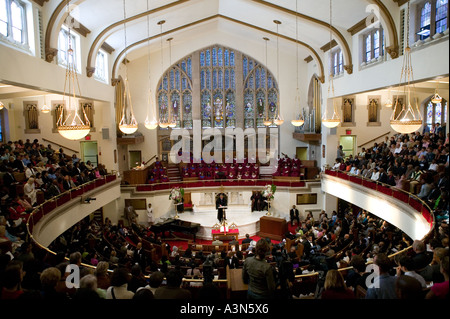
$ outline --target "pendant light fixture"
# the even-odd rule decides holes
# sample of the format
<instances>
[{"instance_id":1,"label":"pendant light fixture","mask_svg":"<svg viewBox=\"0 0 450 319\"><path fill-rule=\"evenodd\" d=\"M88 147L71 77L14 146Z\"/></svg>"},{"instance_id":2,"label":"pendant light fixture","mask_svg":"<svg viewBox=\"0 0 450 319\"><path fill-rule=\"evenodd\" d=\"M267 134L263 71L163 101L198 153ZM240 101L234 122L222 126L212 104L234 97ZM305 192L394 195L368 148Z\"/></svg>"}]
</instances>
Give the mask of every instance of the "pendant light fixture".
<instances>
[{"instance_id":1,"label":"pendant light fixture","mask_svg":"<svg viewBox=\"0 0 450 319\"><path fill-rule=\"evenodd\" d=\"M44 103L41 109L41 112L45 114L49 113L51 111L51 107L47 105L46 100L46 93L44 96Z\"/></svg>"},{"instance_id":2,"label":"pendant light fixture","mask_svg":"<svg viewBox=\"0 0 450 319\"><path fill-rule=\"evenodd\" d=\"M269 40L269 38L265 37L263 37L263 39L265 42L265 57L266 75L266 80L268 77L268 72L267 65L268 67L267 60L267 44ZM263 122L263 123L265 126L269 126L273 124L272 120L268 118L268 108L266 108L266 114L265 119Z\"/></svg>"},{"instance_id":3,"label":"pendant light fixture","mask_svg":"<svg viewBox=\"0 0 450 319\"><path fill-rule=\"evenodd\" d=\"M162 20L157 23L160 27L160 43L161 63L161 72L162 76L164 75L163 62L163 51L162 32L162 28L163 24L167 21L164 20ZM168 128L170 123L169 122L169 117L166 118L166 116L161 117L161 113L159 116L159 124L160 128ZM169 112L169 107L167 104L167 109ZM162 80L163 82L164 80L164 76ZM161 101L161 103L164 103L164 101ZM161 111L161 107L160 105L160 109Z\"/></svg>"},{"instance_id":4,"label":"pendant light fixture","mask_svg":"<svg viewBox=\"0 0 450 319\"><path fill-rule=\"evenodd\" d=\"M145 120L144 125L147 129L152 130L157 128L158 124L155 118L155 113L152 101L153 93L152 95L150 76L151 72L150 65L150 26L149 21L150 19L148 14L147 16L147 36L148 40L147 45L148 51L147 49L148 59L148 82L149 87L148 98L148 102L147 115ZM153 115L151 121L149 118L149 110L151 111ZM149 10L149 1L147 0L147 13Z\"/></svg>"},{"instance_id":5,"label":"pendant light fixture","mask_svg":"<svg viewBox=\"0 0 450 319\"><path fill-rule=\"evenodd\" d=\"M387 100L385 104L385 107L391 108L393 105L391 98L390 89L389 87L388 92L388 96Z\"/></svg>"},{"instance_id":6,"label":"pendant light fixture","mask_svg":"<svg viewBox=\"0 0 450 319\"><path fill-rule=\"evenodd\" d=\"M400 78L399 87L403 84L403 91L406 98L405 103L401 104L398 98L396 100L390 123L391 127L396 131L403 134L408 134L417 131L422 125L423 120L419 110L417 99L414 96L414 85L410 83L413 82L413 71L411 59L411 49L409 46L409 31L410 9L410 3L408 0L406 35L406 44Z\"/></svg>"},{"instance_id":7,"label":"pendant light fixture","mask_svg":"<svg viewBox=\"0 0 450 319\"><path fill-rule=\"evenodd\" d=\"M333 99L334 95L334 86L333 77L334 77L331 70L332 68L330 67L329 83L328 92L328 99L332 98L333 104L333 113L331 117L328 117L327 112L327 108L325 105L325 110L324 114L322 118L322 123L325 127L329 128L333 128L337 127L340 123L341 121L336 107ZM331 55L332 30L332 0L330 0L330 36L329 49ZM331 59L329 59L329 63L331 63Z\"/></svg>"},{"instance_id":8,"label":"pendant light fixture","mask_svg":"<svg viewBox=\"0 0 450 319\"><path fill-rule=\"evenodd\" d=\"M168 108L168 112L169 117L168 118L169 122L168 126L171 128L175 128L177 125L176 119L175 118L171 111L172 111L172 105L169 105ZM171 41L174 39L171 37L166 40L167 41L169 42L169 68L171 68ZM170 72L169 73L170 75Z\"/></svg>"},{"instance_id":9,"label":"pendant light fixture","mask_svg":"<svg viewBox=\"0 0 450 319\"><path fill-rule=\"evenodd\" d=\"M434 95L432 96L431 101L432 103L437 104L442 102L442 97L438 94L438 90L439 82L438 80L437 83Z\"/></svg>"},{"instance_id":10,"label":"pendant light fixture","mask_svg":"<svg viewBox=\"0 0 450 319\"><path fill-rule=\"evenodd\" d=\"M57 129L60 135L69 140L78 140L85 137L90 131L90 123L82 107L82 114L84 119L82 119L78 113L78 109L76 95L76 89L78 89L79 96L81 96L81 92L76 71L71 40L71 33L70 25L69 23L68 33L67 66L66 68L63 100L66 101L66 91L67 93L67 101L68 115L65 119L63 118L64 112L61 112L57 122ZM67 10L70 17L70 5L69 7L70 0L67 3Z\"/></svg>"},{"instance_id":11,"label":"pendant light fixture","mask_svg":"<svg viewBox=\"0 0 450 319\"><path fill-rule=\"evenodd\" d=\"M128 69L127 62L128 64L127 55L127 41L126 18L126 5L125 0L123 0L124 18L124 33L125 51L125 59L124 57L125 62L126 74L124 82L124 90L123 111L121 120L119 124L119 129L125 134L132 134L138 130L138 124L133 111L131 96L129 87L128 78ZM129 115L126 111L128 105L129 109Z\"/></svg>"},{"instance_id":12,"label":"pendant light fixture","mask_svg":"<svg viewBox=\"0 0 450 319\"><path fill-rule=\"evenodd\" d=\"M278 87L279 94L278 97L278 102L277 115L275 119L274 120L274 124L278 126L282 125L284 123L284 119L282 117L280 107L281 109L280 96L280 91ZM277 81L280 82L279 71L279 33L278 28L281 23L281 21L277 20L272 21L276 24L277 34Z\"/></svg>"},{"instance_id":13,"label":"pendant light fixture","mask_svg":"<svg viewBox=\"0 0 450 319\"><path fill-rule=\"evenodd\" d=\"M3 102L0 101L0 110L1 110L5 107Z\"/></svg>"},{"instance_id":14,"label":"pendant light fixture","mask_svg":"<svg viewBox=\"0 0 450 319\"><path fill-rule=\"evenodd\" d=\"M298 64L299 59L298 40L298 0L296 0L296 52L297 82L296 94L294 106L296 109L297 105L299 108L301 104L300 98L299 81L299 62ZM297 127L304 125L303 110L295 119L291 120L291 124Z\"/></svg>"}]
</instances>

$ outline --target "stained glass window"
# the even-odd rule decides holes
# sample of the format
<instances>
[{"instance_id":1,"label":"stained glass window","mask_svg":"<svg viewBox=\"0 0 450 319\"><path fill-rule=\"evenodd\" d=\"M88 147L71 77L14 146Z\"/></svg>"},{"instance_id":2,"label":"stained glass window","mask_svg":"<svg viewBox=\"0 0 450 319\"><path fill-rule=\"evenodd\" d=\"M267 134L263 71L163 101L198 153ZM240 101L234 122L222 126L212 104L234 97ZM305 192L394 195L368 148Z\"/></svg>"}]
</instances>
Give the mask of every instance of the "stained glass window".
<instances>
[{"instance_id":1,"label":"stained glass window","mask_svg":"<svg viewBox=\"0 0 450 319\"><path fill-rule=\"evenodd\" d=\"M232 60L234 61L234 54L233 50L219 46L214 46L200 51L200 60L205 56L205 63L200 61L201 88L202 126L204 128L214 127L218 128L231 127L235 127L236 115L235 86L235 72ZM208 62L208 57L211 53L211 63Z\"/></svg>"},{"instance_id":2,"label":"stained glass window","mask_svg":"<svg viewBox=\"0 0 450 319\"><path fill-rule=\"evenodd\" d=\"M248 74L244 79L244 128L252 128L265 127L264 122L267 119L273 119L277 114L278 91L274 82L273 75L268 71L266 67L249 57L244 55L243 58L243 71L247 70ZM245 64L249 67L246 69Z\"/></svg>"},{"instance_id":3,"label":"stained glass window","mask_svg":"<svg viewBox=\"0 0 450 319\"><path fill-rule=\"evenodd\" d=\"M448 4L448 0L437 0L436 3L436 33L440 33L445 31L447 28L447 20Z\"/></svg>"},{"instance_id":4,"label":"stained glass window","mask_svg":"<svg viewBox=\"0 0 450 319\"><path fill-rule=\"evenodd\" d=\"M433 117L434 109L433 111L434 106L433 103L430 102L427 107L426 123L430 128L433 123Z\"/></svg>"},{"instance_id":5,"label":"stained glass window","mask_svg":"<svg viewBox=\"0 0 450 319\"><path fill-rule=\"evenodd\" d=\"M193 125L192 118L192 95L190 91L185 91L183 94L183 102L182 106L183 116L183 127L188 129L192 129Z\"/></svg>"},{"instance_id":6,"label":"stained glass window","mask_svg":"<svg viewBox=\"0 0 450 319\"><path fill-rule=\"evenodd\" d=\"M372 57L371 52L372 43L371 40L371 34L368 34L365 39L365 61L368 62L370 61Z\"/></svg>"},{"instance_id":7,"label":"stained glass window","mask_svg":"<svg viewBox=\"0 0 450 319\"><path fill-rule=\"evenodd\" d=\"M425 113L426 111L425 118L426 124L430 129L432 125L433 124L439 123L442 125L447 122L447 102L444 98L441 103L433 103L429 100L427 105L426 103Z\"/></svg>"},{"instance_id":8,"label":"stained glass window","mask_svg":"<svg viewBox=\"0 0 450 319\"><path fill-rule=\"evenodd\" d=\"M379 30L376 30L373 36L374 48L374 58L378 58L380 55L380 43Z\"/></svg>"},{"instance_id":9,"label":"stained glass window","mask_svg":"<svg viewBox=\"0 0 450 319\"><path fill-rule=\"evenodd\" d=\"M421 40L423 40L429 37L430 35L431 14L431 4L430 2L426 2L422 8L421 10L420 19L420 26L419 35Z\"/></svg>"},{"instance_id":10,"label":"stained glass window","mask_svg":"<svg viewBox=\"0 0 450 319\"><path fill-rule=\"evenodd\" d=\"M191 58L187 57L172 65L163 75L157 87L159 88L157 93L158 99L159 117L160 121L166 121L173 120L177 123L175 128L192 128L192 103L191 78L189 74L191 67ZM205 84L205 76L204 73L201 77L203 87Z\"/></svg>"}]
</instances>

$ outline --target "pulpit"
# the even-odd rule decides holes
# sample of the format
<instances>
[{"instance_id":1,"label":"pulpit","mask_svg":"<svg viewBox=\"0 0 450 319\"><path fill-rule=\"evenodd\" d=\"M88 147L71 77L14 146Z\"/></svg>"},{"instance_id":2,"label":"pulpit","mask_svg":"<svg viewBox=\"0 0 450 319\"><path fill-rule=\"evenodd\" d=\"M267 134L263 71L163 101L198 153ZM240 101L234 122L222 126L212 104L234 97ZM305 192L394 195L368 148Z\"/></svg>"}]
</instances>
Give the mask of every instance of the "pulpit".
<instances>
[{"instance_id":1,"label":"pulpit","mask_svg":"<svg viewBox=\"0 0 450 319\"><path fill-rule=\"evenodd\" d=\"M287 231L287 224L285 219L269 216L264 216L260 218L260 230L257 235L262 238L266 238L267 237L274 240L281 241L284 237Z\"/></svg>"},{"instance_id":2,"label":"pulpit","mask_svg":"<svg viewBox=\"0 0 450 319\"><path fill-rule=\"evenodd\" d=\"M147 183L149 167L145 167L144 169L136 169L125 171L123 173L123 181L128 183L130 185L146 184Z\"/></svg>"}]
</instances>

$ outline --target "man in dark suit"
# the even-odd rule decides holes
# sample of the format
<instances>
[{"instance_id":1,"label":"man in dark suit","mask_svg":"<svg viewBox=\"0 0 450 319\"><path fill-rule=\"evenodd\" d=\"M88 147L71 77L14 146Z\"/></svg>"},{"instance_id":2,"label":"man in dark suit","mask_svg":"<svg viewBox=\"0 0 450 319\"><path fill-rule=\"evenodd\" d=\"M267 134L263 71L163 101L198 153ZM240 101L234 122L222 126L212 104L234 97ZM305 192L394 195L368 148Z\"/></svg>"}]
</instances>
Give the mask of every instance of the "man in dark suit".
<instances>
[{"instance_id":1,"label":"man in dark suit","mask_svg":"<svg viewBox=\"0 0 450 319\"><path fill-rule=\"evenodd\" d=\"M307 238L305 235L305 237L301 243L303 244L304 248L304 253L305 259L307 259L309 260L311 253L312 248L313 250L314 244L312 235L308 235Z\"/></svg>"},{"instance_id":2,"label":"man in dark suit","mask_svg":"<svg viewBox=\"0 0 450 319\"><path fill-rule=\"evenodd\" d=\"M221 222L226 218L224 215L224 213L225 209L221 207L226 207L227 205L227 201L223 193L221 193L216 201L216 209L218 209L217 219Z\"/></svg>"},{"instance_id":3,"label":"man in dark suit","mask_svg":"<svg viewBox=\"0 0 450 319\"><path fill-rule=\"evenodd\" d=\"M146 268L145 255L144 250L142 246L142 242L138 242L134 251L133 257L133 261L138 264L142 267Z\"/></svg>"},{"instance_id":4,"label":"man in dark suit","mask_svg":"<svg viewBox=\"0 0 450 319\"><path fill-rule=\"evenodd\" d=\"M242 244L251 243L252 239L250 238L249 234L244 235L246 236L246 238L242 240Z\"/></svg>"},{"instance_id":5,"label":"man in dark suit","mask_svg":"<svg viewBox=\"0 0 450 319\"><path fill-rule=\"evenodd\" d=\"M225 258L225 265L229 267L230 269L234 269L239 268L239 262L238 258L234 255L234 253L230 251L226 257Z\"/></svg>"},{"instance_id":6,"label":"man in dark suit","mask_svg":"<svg viewBox=\"0 0 450 319\"><path fill-rule=\"evenodd\" d=\"M290 211L290 222L292 227L293 225L294 220L297 220L297 224L301 223L300 222L299 216L299 212L295 205L293 205L292 209Z\"/></svg>"}]
</instances>

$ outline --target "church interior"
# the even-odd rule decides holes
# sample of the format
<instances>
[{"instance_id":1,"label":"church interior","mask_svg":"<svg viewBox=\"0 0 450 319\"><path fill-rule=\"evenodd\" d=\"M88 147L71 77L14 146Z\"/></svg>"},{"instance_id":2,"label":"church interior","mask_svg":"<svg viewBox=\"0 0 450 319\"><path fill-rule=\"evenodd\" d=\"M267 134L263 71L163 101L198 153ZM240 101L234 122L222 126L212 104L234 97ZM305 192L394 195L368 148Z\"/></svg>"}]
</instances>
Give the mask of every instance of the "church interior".
<instances>
[{"instance_id":1,"label":"church interior","mask_svg":"<svg viewBox=\"0 0 450 319\"><path fill-rule=\"evenodd\" d=\"M448 195L449 143L448 113L449 85L449 2L445 0L0 0L0 257L0 300L49 300L146 299L220 300L279 299L448 299ZM372 283L366 282L374 266L379 277Z\"/></svg>"}]
</instances>

